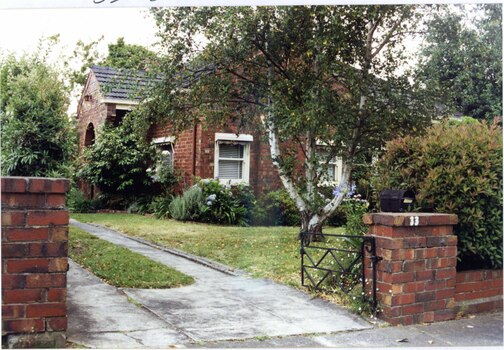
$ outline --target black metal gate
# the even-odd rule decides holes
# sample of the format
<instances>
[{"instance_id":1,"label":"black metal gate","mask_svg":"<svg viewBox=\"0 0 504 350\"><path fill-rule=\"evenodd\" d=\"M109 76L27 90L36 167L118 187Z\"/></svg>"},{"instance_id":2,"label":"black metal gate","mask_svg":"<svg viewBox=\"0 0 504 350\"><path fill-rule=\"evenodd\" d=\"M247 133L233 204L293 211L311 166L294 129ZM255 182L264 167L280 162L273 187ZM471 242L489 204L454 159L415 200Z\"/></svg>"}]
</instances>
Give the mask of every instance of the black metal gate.
<instances>
[{"instance_id":1,"label":"black metal gate","mask_svg":"<svg viewBox=\"0 0 504 350\"><path fill-rule=\"evenodd\" d=\"M376 289L376 265L381 258L376 255L375 237L328 234L321 234L309 236L308 233L301 233L301 273L302 285L311 287L317 290L332 291L338 288L347 294L361 283L362 291L371 290L370 297L363 293L364 298L369 299L373 313L377 308ZM371 275L366 276L366 271ZM364 264L368 261L368 267Z\"/></svg>"}]
</instances>

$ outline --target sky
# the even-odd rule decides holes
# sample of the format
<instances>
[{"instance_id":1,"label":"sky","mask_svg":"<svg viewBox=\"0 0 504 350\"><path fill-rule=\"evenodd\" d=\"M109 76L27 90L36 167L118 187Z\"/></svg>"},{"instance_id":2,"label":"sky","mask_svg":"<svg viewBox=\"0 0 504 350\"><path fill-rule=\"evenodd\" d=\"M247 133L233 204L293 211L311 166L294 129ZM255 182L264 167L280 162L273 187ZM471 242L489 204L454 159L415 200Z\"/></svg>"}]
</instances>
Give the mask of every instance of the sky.
<instances>
[{"instance_id":1,"label":"sky","mask_svg":"<svg viewBox=\"0 0 504 350\"><path fill-rule=\"evenodd\" d=\"M124 37L126 43L142 45L151 49L156 40L156 27L154 21L148 14L148 6L157 6L174 4L174 0L0 0L0 54L13 53L18 57L24 52L31 52L35 50L40 38L60 34L60 45L53 50L57 53L53 57L58 57L59 52L69 56L75 48L78 40L88 43L98 39L103 35L104 39L98 48L103 57L107 54L107 44L114 42L120 37ZM355 1L333 0L274 0L232 0L233 5L244 4L261 4L332 3L336 4L349 3L399 3L393 0L359 0ZM177 5L190 4L198 5L209 4L229 4L231 0L176 0ZM404 0L399 2L417 3L420 1L412 1ZM419 41L411 44L418 45ZM39 8L49 6L53 8Z\"/></svg>"},{"instance_id":2,"label":"sky","mask_svg":"<svg viewBox=\"0 0 504 350\"><path fill-rule=\"evenodd\" d=\"M106 43L114 42L120 37L124 37L126 43L143 45L149 47L156 41L155 34L156 30L154 22L145 8L82 8L78 9L0 9L0 49L20 55L24 51L33 51L37 46L39 37L60 34L61 46L66 46L66 50L73 51L78 40L89 42L95 40L104 35L103 45L99 48L106 51Z\"/></svg>"}]
</instances>

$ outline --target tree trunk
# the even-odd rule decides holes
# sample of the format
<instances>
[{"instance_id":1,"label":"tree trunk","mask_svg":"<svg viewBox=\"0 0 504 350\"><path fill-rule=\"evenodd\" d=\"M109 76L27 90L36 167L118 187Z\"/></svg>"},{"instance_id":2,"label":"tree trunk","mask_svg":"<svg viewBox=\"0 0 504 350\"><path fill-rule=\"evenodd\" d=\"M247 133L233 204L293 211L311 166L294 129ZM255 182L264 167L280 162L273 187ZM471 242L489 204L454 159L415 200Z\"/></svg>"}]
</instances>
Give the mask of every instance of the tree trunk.
<instances>
[{"instance_id":1,"label":"tree trunk","mask_svg":"<svg viewBox=\"0 0 504 350\"><path fill-rule=\"evenodd\" d=\"M303 243L308 246L311 242L321 242L324 237L322 231L323 222L317 214L311 216L307 213L301 213L301 230L299 238L304 240Z\"/></svg>"}]
</instances>

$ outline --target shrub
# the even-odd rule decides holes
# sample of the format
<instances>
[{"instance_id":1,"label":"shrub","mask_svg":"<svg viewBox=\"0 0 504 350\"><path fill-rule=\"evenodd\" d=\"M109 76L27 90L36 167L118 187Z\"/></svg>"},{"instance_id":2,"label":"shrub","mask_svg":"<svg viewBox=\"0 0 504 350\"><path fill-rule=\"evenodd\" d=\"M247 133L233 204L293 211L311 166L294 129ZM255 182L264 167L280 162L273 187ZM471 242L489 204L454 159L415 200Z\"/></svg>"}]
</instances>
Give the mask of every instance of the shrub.
<instances>
[{"instance_id":1,"label":"shrub","mask_svg":"<svg viewBox=\"0 0 504 350\"><path fill-rule=\"evenodd\" d=\"M232 186L224 186L217 180L204 179L197 184L202 190L205 200L203 209L201 214L200 221L219 224L224 224L245 226L250 224L251 210L254 204L255 198L249 186L245 184L241 184Z\"/></svg>"},{"instance_id":2,"label":"shrub","mask_svg":"<svg viewBox=\"0 0 504 350\"><path fill-rule=\"evenodd\" d=\"M68 193L67 202L67 206L69 211L77 213L89 213L94 212L103 207L103 204L101 200L97 198L95 199L90 199L86 198L84 194L77 189L72 187Z\"/></svg>"},{"instance_id":3,"label":"shrub","mask_svg":"<svg viewBox=\"0 0 504 350\"><path fill-rule=\"evenodd\" d=\"M259 200L254 215L254 223L257 225L272 226L299 226L301 221L300 214L293 201L290 197L286 190L282 189L276 191L270 192L262 196Z\"/></svg>"},{"instance_id":4,"label":"shrub","mask_svg":"<svg viewBox=\"0 0 504 350\"><path fill-rule=\"evenodd\" d=\"M365 234L367 231L367 225L363 223L362 216L368 211L369 203L364 199L362 199L360 193L349 198L344 199L342 204L342 208L346 215L345 232L346 234L359 236Z\"/></svg>"},{"instance_id":5,"label":"shrub","mask_svg":"<svg viewBox=\"0 0 504 350\"><path fill-rule=\"evenodd\" d=\"M187 220L188 216L186 208L186 204L182 196L178 196L173 199L169 205L169 212L172 218L176 220L183 221Z\"/></svg>"},{"instance_id":6,"label":"shrub","mask_svg":"<svg viewBox=\"0 0 504 350\"><path fill-rule=\"evenodd\" d=\"M154 214L155 218L165 219L171 217L169 207L172 202L174 198L171 194L167 194L155 197L154 197L147 207L147 211L146 212Z\"/></svg>"},{"instance_id":7,"label":"shrub","mask_svg":"<svg viewBox=\"0 0 504 350\"><path fill-rule=\"evenodd\" d=\"M454 229L458 237L459 269L482 267L492 267L497 268L502 266L502 136L502 129L496 124L469 124L451 125L445 123L432 126L424 137L407 137L388 142L385 155L376 165L376 172L373 183L378 193L385 188L407 188L415 190L418 210L458 214L459 222Z\"/></svg>"},{"instance_id":8,"label":"shrub","mask_svg":"<svg viewBox=\"0 0 504 350\"><path fill-rule=\"evenodd\" d=\"M66 111L68 107L68 91L57 69L46 63L42 51L29 56L26 55L18 59L13 56L0 59L0 125L1 139L0 158L2 175L17 176L70 177L73 173L73 162L77 147L77 136L74 125L69 121Z\"/></svg>"},{"instance_id":9,"label":"shrub","mask_svg":"<svg viewBox=\"0 0 504 350\"><path fill-rule=\"evenodd\" d=\"M218 180L204 179L188 189L182 195L173 199L169 206L169 212L174 219L186 221L186 220L218 224L233 225L239 225L244 226L250 224L251 210L255 202L255 198L249 186L244 184L228 187L220 184Z\"/></svg>"},{"instance_id":10,"label":"shrub","mask_svg":"<svg viewBox=\"0 0 504 350\"><path fill-rule=\"evenodd\" d=\"M158 151L153 162L156 164L154 169L150 168L147 170L153 182L154 188L154 193L167 194L172 194L172 190L179 182L180 176L180 172L171 165L168 164L160 158L160 154Z\"/></svg>"},{"instance_id":11,"label":"shrub","mask_svg":"<svg viewBox=\"0 0 504 350\"><path fill-rule=\"evenodd\" d=\"M202 211L204 210L204 202L205 198L202 189L196 185L189 188L184 192L182 196L176 196L173 200L169 205L169 212L174 219L182 221L199 221L202 215Z\"/></svg>"},{"instance_id":12,"label":"shrub","mask_svg":"<svg viewBox=\"0 0 504 350\"><path fill-rule=\"evenodd\" d=\"M155 151L152 145L146 145L142 138L134 133L127 125L123 124L119 127L105 126L99 134L94 145L85 151L85 161L77 175L92 184L98 186L104 197L108 199L111 204L126 206L134 199L135 194L142 193L150 193L152 186L152 178L147 174L147 170L155 157Z\"/></svg>"},{"instance_id":13,"label":"shrub","mask_svg":"<svg viewBox=\"0 0 504 350\"><path fill-rule=\"evenodd\" d=\"M131 203L127 209L128 214L129 213L133 213L142 215L151 212L151 203L153 200L152 196L146 195L148 196L142 196L138 198L133 202Z\"/></svg>"}]
</instances>

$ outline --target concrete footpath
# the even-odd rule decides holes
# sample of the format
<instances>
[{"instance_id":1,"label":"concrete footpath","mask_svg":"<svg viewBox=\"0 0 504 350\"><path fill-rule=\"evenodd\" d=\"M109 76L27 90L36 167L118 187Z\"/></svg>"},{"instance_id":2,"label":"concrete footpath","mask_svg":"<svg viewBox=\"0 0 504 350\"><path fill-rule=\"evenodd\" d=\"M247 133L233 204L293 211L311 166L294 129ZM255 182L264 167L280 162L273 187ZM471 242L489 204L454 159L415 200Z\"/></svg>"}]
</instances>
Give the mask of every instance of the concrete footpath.
<instances>
[{"instance_id":1,"label":"concrete footpath","mask_svg":"<svg viewBox=\"0 0 504 350\"><path fill-rule=\"evenodd\" d=\"M387 327L369 322L350 313L345 309L318 299L313 299L308 295L292 288L267 280L250 278L245 274L206 260L195 262L199 258L176 252L170 252L145 242L132 239L117 232L95 225L82 224L72 220L71 224L111 242L137 252L194 277L196 282L189 286L172 289L119 289L108 285L78 265L71 263L68 275L68 305L69 323L67 335L70 342L92 348L209 348L338 347L477 346L503 346L503 333L502 313L490 314L429 325L402 327Z\"/></svg>"}]
</instances>

